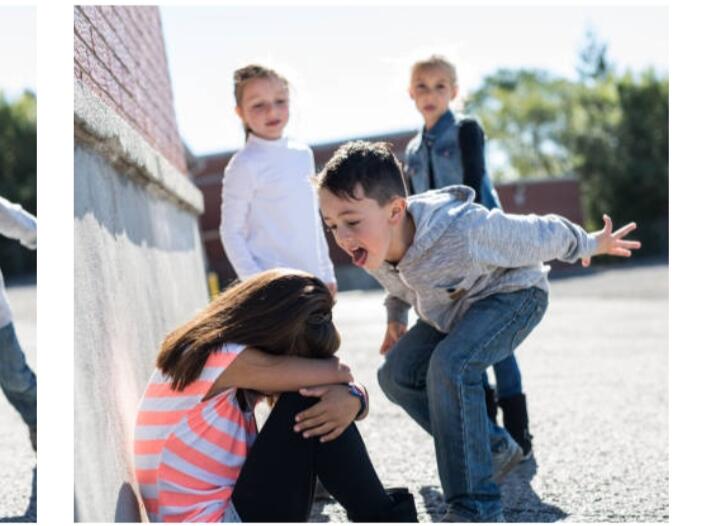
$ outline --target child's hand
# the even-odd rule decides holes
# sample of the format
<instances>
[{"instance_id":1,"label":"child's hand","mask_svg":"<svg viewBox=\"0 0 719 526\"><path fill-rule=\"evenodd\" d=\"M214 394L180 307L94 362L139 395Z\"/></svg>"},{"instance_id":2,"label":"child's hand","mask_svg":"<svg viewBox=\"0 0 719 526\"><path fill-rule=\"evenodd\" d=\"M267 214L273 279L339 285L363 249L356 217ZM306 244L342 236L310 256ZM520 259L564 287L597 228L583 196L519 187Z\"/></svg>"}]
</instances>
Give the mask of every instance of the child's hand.
<instances>
[{"instance_id":1,"label":"child's hand","mask_svg":"<svg viewBox=\"0 0 719 526\"><path fill-rule=\"evenodd\" d=\"M382 355L386 354L389 350L407 331L407 325L397 322L389 322L386 331L384 340L379 351Z\"/></svg>"},{"instance_id":2,"label":"child's hand","mask_svg":"<svg viewBox=\"0 0 719 526\"><path fill-rule=\"evenodd\" d=\"M304 396L319 397L321 400L308 409L297 414L295 418L297 423L294 427L294 431L301 432L305 438L320 436L320 442L325 442L333 440L340 436L345 429L354 421L361 407L360 399L350 394L347 386L340 384L329 385L300 389L299 393Z\"/></svg>"},{"instance_id":3,"label":"child's hand","mask_svg":"<svg viewBox=\"0 0 719 526\"><path fill-rule=\"evenodd\" d=\"M630 223L622 227L615 232L612 232L613 225L611 219L608 215L604 214L603 218L604 222L604 226L603 230L592 233L591 236L595 237L597 241L597 250L594 255L610 254L615 256L628 257L632 255L631 250L640 248L642 244L638 241L624 240L623 238L637 227L636 223ZM582 266L587 267L591 265L591 257L586 257L582 259Z\"/></svg>"},{"instance_id":4,"label":"child's hand","mask_svg":"<svg viewBox=\"0 0 719 526\"><path fill-rule=\"evenodd\" d=\"M341 377L338 381L343 382L349 383L354 381L354 379L349 366L341 362L337 356L331 356L331 357L324 359L334 367Z\"/></svg>"}]
</instances>

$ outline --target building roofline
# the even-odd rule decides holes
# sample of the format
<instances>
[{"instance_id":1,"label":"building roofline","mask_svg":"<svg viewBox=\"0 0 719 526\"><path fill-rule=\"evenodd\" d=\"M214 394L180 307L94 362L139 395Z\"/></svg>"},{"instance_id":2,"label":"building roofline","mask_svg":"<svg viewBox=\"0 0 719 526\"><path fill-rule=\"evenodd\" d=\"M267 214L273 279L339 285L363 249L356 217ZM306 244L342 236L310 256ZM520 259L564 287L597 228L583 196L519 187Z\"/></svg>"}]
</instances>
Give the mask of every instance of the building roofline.
<instances>
[{"instance_id":1,"label":"building roofline","mask_svg":"<svg viewBox=\"0 0 719 526\"><path fill-rule=\"evenodd\" d=\"M377 133L363 137L363 140L374 141L382 140L387 141L397 138L415 134L416 130L410 130L406 129L404 130L393 131L382 133ZM187 148L187 150L195 160L208 160L214 158L220 158L234 155L237 150L225 150L201 154L195 154ZM338 146L352 140L359 140L357 136L349 136L342 138L330 141L311 143L309 144L310 148L326 148L334 146Z\"/></svg>"}]
</instances>

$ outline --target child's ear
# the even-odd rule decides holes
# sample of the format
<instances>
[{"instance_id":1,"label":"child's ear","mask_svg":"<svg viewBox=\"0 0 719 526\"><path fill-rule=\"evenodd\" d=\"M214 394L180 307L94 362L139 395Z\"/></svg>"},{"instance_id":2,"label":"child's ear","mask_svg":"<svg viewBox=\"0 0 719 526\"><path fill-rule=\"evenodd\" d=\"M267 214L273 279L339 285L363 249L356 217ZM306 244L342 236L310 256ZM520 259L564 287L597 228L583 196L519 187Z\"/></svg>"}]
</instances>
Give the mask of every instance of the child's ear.
<instances>
[{"instance_id":1,"label":"child's ear","mask_svg":"<svg viewBox=\"0 0 719 526\"><path fill-rule=\"evenodd\" d=\"M451 88L451 100L453 100L457 97L458 93L458 86L455 84L453 84Z\"/></svg>"},{"instance_id":2,"label":"child's ear","mask_svg":"<svg viewBox=\"0 0 719 526\"><path fill-rule=\"evenodd\" d=\"M390 222L393 224L397 224L404 216L406 209L407 204L405 198L400 197L396 197L390 204Z\"/></svg>"}]
</instances>

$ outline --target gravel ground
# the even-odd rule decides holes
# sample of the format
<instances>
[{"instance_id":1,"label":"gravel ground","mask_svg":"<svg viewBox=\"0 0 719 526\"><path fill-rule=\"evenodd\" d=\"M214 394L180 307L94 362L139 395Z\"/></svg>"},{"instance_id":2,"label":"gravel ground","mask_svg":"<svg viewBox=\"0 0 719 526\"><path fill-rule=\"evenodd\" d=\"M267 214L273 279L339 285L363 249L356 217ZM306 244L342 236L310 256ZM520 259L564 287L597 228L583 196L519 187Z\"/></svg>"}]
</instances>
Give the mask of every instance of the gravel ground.
<instances>
[{"instance_id":1,"label":"gravel ground","mask_svg":"<svg viewBox=\"0 0 719 526\"><path fill-rule=\"evenodd\" d=\"M36 458L29 441L27 428L22 420L4 396L0 392L0 522L36 522ZM21 345L26 353L28 362L32 368L36 370L36 334L35 330L36 290L34 285L8 286L7 293L13 310L15 327Z\"/></svg>"},{"instance_id":2,"label":"gravel ground","mask_svg":"<svg viewBox=\"0 0 719 526\"><path fill-rule=\"evenodd\" d=\"M511 522L619 522L668 521L668 266L656 264L604 268L553 280L549 311L540 325L518 351L534 437L535 459L521 464L510 474L502 488L506 519ZM352 367L355 378L367 385L372 395L371 415L359 426L381 479L386 486L408 486L415 497L422 522L438 521L444 509L431 438L384 397L376 382L375 371L381 360L377 350L385 329L381 291L340 293L334 316L344 339L340 357ZM347 522L343 509L333 500L316 500L311 520L318 522Z\"/></svg>"},{"instance_id":3,"label":"gravel ground","mask_svg":"<svg viewBox=\"0 0 719 526\"><path fill-rule=\"evenodd\" d=\"M664 265L637 265L596 271L552 281L551 307L541 325L518 351L535 439L535 459L519 466L508 478L502 489L506 518L512 522L596 521L668 521L668 340L668 268ZM437 521L443 511L442 491L437 476L432 439L382 395L374 373L381 360L377 350L385 329L381 291L352 292L340 293L334 317L343 336L342 359L351 365L356 378L366 384L372 394L372 415L359 425L379 474L386 486L408 486L414 494L422 522ZM0 396L0 522L35 521L36 461L23 422L4 398ZM19 337L33 369L36 362L35 327L35 286L25 285L8 288ZM347 522L342 508L332 500L316 501L311 519L316 522Z\"/></svg>"}]
</instances>

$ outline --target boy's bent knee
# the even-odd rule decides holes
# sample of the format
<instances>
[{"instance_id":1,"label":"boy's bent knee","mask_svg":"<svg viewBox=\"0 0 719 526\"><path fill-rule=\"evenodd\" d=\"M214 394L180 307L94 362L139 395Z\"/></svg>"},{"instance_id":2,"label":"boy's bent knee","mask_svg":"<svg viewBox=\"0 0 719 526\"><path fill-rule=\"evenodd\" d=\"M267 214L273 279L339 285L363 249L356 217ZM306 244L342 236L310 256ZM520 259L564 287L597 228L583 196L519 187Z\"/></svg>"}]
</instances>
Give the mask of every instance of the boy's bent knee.
<instances>
[{"instance_id":1,"label":"boy's bent knee","mask_svg":"<svg viewBox=\"0 0 719 526\"><path fill-rule=\"evenodd\" d=\"M377 370L377 379L381 389L387 395L392 392L394 386L396 385L393 378L391 367L386 360Z\"/></svg>"},{"instance_id":2,"label":"boy's bent knee","mask_svg":"<svg viewBox=\"0 0 719 526\"><path fill-rule=\"evenodd\" d=\"M475 360L462 360L455 356L448 353L436 352L432 357L429 364L428 373L428 382L438 382L442 384L448 383L452 385L471 383L483 383L482 373L488 368L488 364L480 363Z\"/></svg>"}]
</instances>

